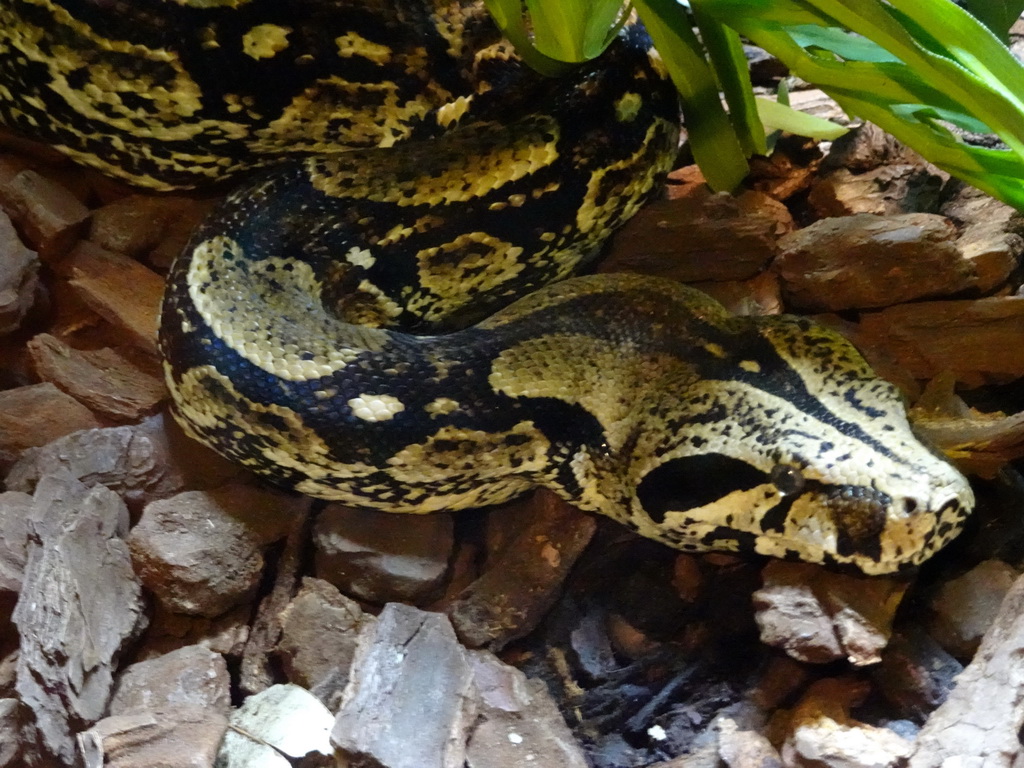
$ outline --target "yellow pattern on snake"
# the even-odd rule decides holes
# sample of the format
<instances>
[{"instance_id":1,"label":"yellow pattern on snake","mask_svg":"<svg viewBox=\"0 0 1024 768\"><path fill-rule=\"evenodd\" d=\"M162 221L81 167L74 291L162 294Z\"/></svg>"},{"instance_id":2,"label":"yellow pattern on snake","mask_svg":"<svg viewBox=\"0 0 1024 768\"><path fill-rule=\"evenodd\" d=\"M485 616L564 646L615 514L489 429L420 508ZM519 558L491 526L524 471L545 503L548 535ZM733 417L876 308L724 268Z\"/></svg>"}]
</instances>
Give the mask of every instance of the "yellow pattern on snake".
<instances>
[{"instance_id":1,"label":"yellow pattern on snake","mask_svg":"<svg viewBox=\"0 0 1024 768\"><path fill-rule=\"evenodd\" d=\"M918 564L958 533L974 499L963 476L915 439L898 396L841 337L800 318L733 318L705 295L669 282L631 275L569 276L589 265L606 239L657 189L676 152L678 109L673 88L641 28L629 25L602 58L555 82L530 73L496 32L478 1L428 0L0 0L0 116L9 127L51 143L70 157L137 185L168 190L249 174L196 234L169 276L160 338L176 416L195 438L285 487L367 508L410 514L495 504L541 485L584 509L608 515L642 534L684 550L730 550L854 566L870 574Z\"/></svg>"}]
</instances>

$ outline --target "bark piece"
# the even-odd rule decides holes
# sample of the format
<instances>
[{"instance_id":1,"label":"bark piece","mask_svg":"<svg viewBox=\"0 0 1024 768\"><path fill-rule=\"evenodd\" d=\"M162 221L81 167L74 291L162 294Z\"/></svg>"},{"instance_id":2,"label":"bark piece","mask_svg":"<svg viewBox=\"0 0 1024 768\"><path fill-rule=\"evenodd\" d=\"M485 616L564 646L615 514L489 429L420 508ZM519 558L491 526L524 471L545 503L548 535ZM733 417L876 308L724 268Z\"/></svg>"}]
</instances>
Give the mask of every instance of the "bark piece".
<instances>
[{"instance_id":1,"label":"bark piece","mask_svg":"<svg viewBox=\"0 0 1024 768\"><path fill-rule=\"evenodd\" d=\"M316 698L302 688L292 685L275 685L260 693L247 698L243 704L230 718L231 729L226 734L217 757L217 767L222 768L288 768L295 763L287 759L304 758L302 766L333 766L337 764L328 758L333 752L329 740L332 724L331 714Z\"/></svg>"},{"instance_id":2,"label":"bark piece","mask_svg":"<svg viewBox=\"0 0 1024 768\"><path fill-rule=\"evenodd\" d=\"M478 718L469 739L466 754L466 768L507 768L511 766L557 766L561 768L586 768L587 762L543 683L538 680L528 680L522 672L502 662L490 652L475 651L467 653L472 669Z\"/></svg>"},{"instance_id":3,"label":"bark piece","mask_svg":"<svg viewBox=\"0 0 1024 768\"><path fill-rule=\"evenodd\" d=\"M164 247L175 255L180 253L190 232L194 230L210 207L210 202L168 195L158 196L134 194L113 201L93 211L88 239L102 248L134 258L146 257L155 250L160 250L162 263ZM164 241L172 241L165 246Z\"/></svg>"},{"instance_id":4,"label":"bark piece","mask_svg":"<svg viewBox=\"0 0 1024 768\"><path fill-rule=\"evenodd\" d=\"M789 733L781 750L784 765L798 768L901 768L911 750L911 744L892 731L856 721L849 714L850 708L861 700L868 690L863 684L833 679L826 679L813 684L792 713Z\"/></svg>"},{"instance_id":5,"label":"bark piece","mask_svg":"<svg viewBox=\"0 0 1024 768\"><path fill-rule=\"evenodd\" d=\"M135 260L103 249L87 241L80 242L62 264L59 271L71 277L69 284L80 298L95 312L114 326L124 332L135 346L152 354L157 354L157 332L163 292L163 278Z\"/></svg>"},{"instance_id":6,"label":"bark piece","mask_svg":"<svg viewBox=\"0 0 1024 768\"><path fill-rule=\"evenodd\" d=\"M362 638L351 673L351 681L331 735L331 742L354 764L378 765L384 768L462 768L465 760L466 733L474 721L476 708L471 697L473 673L465 651L458 643L451 625L443 615L426 613L410 607L392 603L387 605Z\"/></svg>"},{"instance_id":7,"label":"bark piece","mask_svg":"<svg viewBox=\"0 0 1024 768\"><path fill-rule=\"evenodd\" d=\"M141 518L128 537L133 562L141 580L160 602L171 611L208 617L217 616L251 598L260 580L264 564L263 548L286 535L298 517L308 509L309 500L255 487L233 485L210 491L190 491L146 505Z\"/></svg>"},{"instance_id":8,"label":"bark piece","mask_svg":"<svg viewBox=\"0 0 1024 768\"><path fill-rule=\"evenodd\" d=\"M213 768L219 747L227 729L227 719L224 714L216 710L183 705L159 710L107 717L78 737L86 768L141 768L149 766L163 768Z\"/></svg>"},{"instance_id":9,"label":"bark piece","mask_svg":"<svg viewBox=\"0 0 1024 768\"><path fill-rule=\"evenodd\" d=\"M230 682L224 657L198 644L183 647L154 659L138 662L127 667L119 676L108 709L110 716L127 715L144 711L161 711L169 707L184 706L227 714L230 708Z\"/></svg>"},{"instance_id":10,"label":"bark piece","mask_svg":"<svg viewBox=\"0 0 1024 768\"><path fill-rule=\"evenodd\" d=\"M90 429L98 426L97 418L88 409L73 398L57 389L53 384L47 382L0 391L0 465L14 461L27 448L42 446L61 437L82 429Z\"/></svg>"},{"instance_id":11,"label":"bark piece","mask_svg":"<svg viewBox=\"0 0 1024 768\"><path fill-rule=\"evenodd\" d=\"M895 633L883 655L881 664L872 671L873 681L886 700L896 707L898 712L904 717L921 724L931 712L944 702L953 686L956 675L962 671L962 665L945 651L937 642L922 630L910 627Z\"/></svg>"},{"instance_id":12,"label":"bark piece","mask_svg":"<svg viewBox=\"0 0 1024 768\"><path fill-rule=\"evenodd\" d=\"M988 298L972 301L934 301L896 306L863 316L857 342L880 351L900 361L909 373L917 379L929 379L948 371L963 385L978 386L991 381L1006 381L1024 376L1024 345L1019 343L1024 334L1024 297L1012 296Z\"/></svg>"},{"instance_id":13,"label":"bark piece","mask_svg":"<svg viewBox=\"0 0 1024 768\"><path fill-rule=\"evenodd\" d=\"M173 420L159 414L137 425L78 431L55 440L40 448L27 451L12 467L6 479L8 489L31 492L40 478L59 467L89 486L101 484L109 487L120 495L132 506L173 495L187 487L202 489L220 486L240 475L240 470L205 447L185 437Z\"/></svg>"},{"instance_id":14,"label":"bark piece","mask_svg":"<svg viewBox=\"0 0 1024 768\"><path fill-rule=\"evenodd\" d=\"M446 574L454 543L453 522L451 514L405 515L359 510L332 502L324 508L317 518L314 534L316 553L316 575L336 585L340 590L359 599L380 604L394 600L413 602L425 600L440 587Z\"/></svg>"},{"instance_id":15,"label":"bark piece","mask_svg":"<svg viewBox=\"0 0 1024 768\"><path fill-rule=\"evenodd\" d=\"M28 555L28 541L29 533L28 520L33 504L32 497L28 494L15 491L0 492L0 591L18 592L21 588L22 578Z\"/></svg>"},{"instance_id":16,"label":"bark piece","mask_svg":"<svg viewBox=\"0 0 1024 768\"><path fill-rule=\"evenodd\" d=\"M780 254L772 266L782 280L783 294L793 306L819 311L836 311L854 308L881 307L925 297L954 293L972 285L973 273L954 243L955 231L944 217L930 214L915 213L895 216L860 215L820 220L780 239Z\"/></svg>"},{"instance_id":17,"label":"bark piece","mask_svg":"<svg viewBox=\"0 0 1024 768\"><path fill-rule=\"evenodd\" d=\"M824 175L815 182L807 198L820 218L862 214L893 215L918 212L933 213L939 209L939 199L943 184L948 175L938 173L936 168L913 164L889 164L856 174L843 167Z\"/></svg>"},{"instance_id":18,"label":"bark piece","mask_svg":"<svg viewBox=\"0 0 1024 768\"><path fill-rule=\"evenodd\" d=\"M238 687L243 694L252 694L264 691L276 682L278 671L272 664L271 657L281 637L281 614L295 594L303 559L303 550L308 540L308 526L302 525L303 517L295 517L294 524L289 531L274 571L274 582L269 592L261 599L251 624L251 629L244 648L238 680Z\"/></svg>"},{"instance_id":19,"label":"bark piece","mask_svg":"<svg viewBox=\"0 0 1024 768\"><path fill-rule=\"evenodd\" d=\"M1019 734L1024 721L1024 678L1020 673L1020 660L1024 652L1024 577L1020 577L1013 585L1003 601L994 623L983 639L973 660L959 676L946 701L931 715L919 734L909 762L910 768L936 768L953 765L976 765L988 768L1010 768L1018 765L1021 748Z\"/></svg>"},{"instance_id":20,"label":"bark piece","mask_svg":"<svg viewBox=\"0 0 1024 768\"><path fill-rule=\"evenodd\" d=\"M957 244L966 259L972 263L977 277L978 291L988 292L1003 284L1016 267L1024 248L1024 238L1015 219L1016 210L969 185L960 183L953 194L944 202L940 212L955 222L961 228Z\"/></svg>"},{"instance_id":21,"label":"bark piece","mask_svg":"<svg viewBox=\"0 0 1024 768\"><path fill-rule=\"evenodd\" d=\"M28 347L36 370L40 378L53 384L93 410L117 421L136 421L155 410L167 394L158 359L130 350L105 349L77 351L49 334L39 334L29 342Z\"/></svg>"},{"instance_id":22,"label":"bark piece","mask_svg":"<svg viewBox=\"0 0 1024 768\"><path fill-rule=\"evenodd\" d=\"M753 595L762 642L781 649L796 660L824 664L844 657L857 666L877 663L891 633L892 618L906 589L907 584L881 577L860 577L830 572L812 564L773 562L764 567L764 586Z\"/></svg>"},{"instance_id":23,"label":"bark piece","mask_svg":"<svg viewBox=\"0 0 1024 768\"><path fill-rule=\"evenodd\" d=\"M919 155L873 123L865 123L854 128L833 142L828 155L822 165L826 169L845 168L855 173L862 173L886 165L923 165L927 162Z\"/></svg>"},{"instance_id":24,"label":"bark piece","mask_svg":"<svg viewBox=\"0 0 1024 768\"><path fill-rule=\"evenodd\" d=\"M931 602L932 616L929 622L929 629L933 637L950 653L959 658L970 658L975 652L984 634L992 624L1007 593L1020 574L1008 564L998 560L990 560L980 563L965 574L942 585Z\"/></svg>"},{"instance_id":25,"label":"bark piece","mask_svg":"<svg viewBox=\"0 0 1024 768\"><path fill-rule=\"evenodd\" d=\"M723 194L705 194L692 197L658 201L643 208L613 239L610 252L599 268L604 272L628 271L665 277L683 282L734 280L748 279L761 272L776 253L776 240L788 228L777 219L778 214L749 206L745 209L736 199Z\"/></svg>"},{"instance_id":26,"label":"bark piece","mask_svg":"<svg viewBox=\"0 0 1024 768\"><path fill-rule=\"evenodd\" d=\"M349 669L354 656L360 631L365 624L373 620L372 616L365 615L357 603L339 592L331 583L319 579L305 578L299 592L281 614L282 636L277 648L288 680L312 691L332 712L337 710L342 692L349 679Z\"/></svg>"},{"instance_id":27,"label":"bark piece","mask_svg":"<svg viewBox=\"0 0 1024 768\"><path fill-rule=\"evenodd\" d=\"M516 538L488 562L486 571L449 606L447 612L461 639L471 647L487 646L490 650L496 650L531 631L554 602L569 571L590 540L596 528L594 520L549 492L540 491L529 500L530 511ZM512 508L503 508L499 513L505 515L512 514Z\"/></svg>"},{"instance_id":28,"label":"bark piece","mask_svg":"<svg viewBox=\"0 0 1024 768\"><path fill-rule=\"evenodd\" d=\"M30 169L26 169L9 179L0 179L0 204L25 233L27 239L44 261L50 261L68 252L83 230L90 211L68 189Z\"/></svg>"},{"instance_id":29,"label":"bark piece","mask_svg":"<svg viewBox=\"0 0 1024 768\"><path fill-rule=\"evenodd\" d=\"M37 254L23 245L9 218L0 211L0 335L5 335L16 329L34 303L39 285L38 277L39 261Z\"/></svg>"},{"instance_id":30,"label":"bark piece","mask_svg":"<svg viewBox=\"0 0 1024 768\"><path fill-rule=\"evenodd\" d=\"M73 734L97 721L103 715L110 695L116 661L126 643L145 625L140 584L132 571L127 547L121 537L128 529L128 511L116 494L103 487L88 489L72 477L55 475L45 478L36 489L30 523L33 533L21 594L13 616L21 638L17 670L17 689L24 703L33 710L37 729L49 753L71 765L75 750Z\"/></svg>"}]
</instances>

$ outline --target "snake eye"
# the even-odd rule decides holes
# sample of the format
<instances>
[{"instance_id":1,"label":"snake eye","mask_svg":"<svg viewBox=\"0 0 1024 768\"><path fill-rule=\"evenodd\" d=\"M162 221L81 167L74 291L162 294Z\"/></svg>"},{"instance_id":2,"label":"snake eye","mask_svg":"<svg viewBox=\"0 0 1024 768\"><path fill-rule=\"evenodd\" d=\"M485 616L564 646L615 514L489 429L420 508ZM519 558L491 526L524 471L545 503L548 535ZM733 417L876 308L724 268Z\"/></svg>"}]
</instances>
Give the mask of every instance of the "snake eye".
<instances>
[{"instance_id":1,"label":"snake eye","mask_svg":"<svg viewBox=\"0 0 1024 768\"><path fill-rule=\"evenodd\" d=\"M804 478L799 469L791 465L779 464L772 469L769 476L771 482L775 485L781 496L785 497L795 495L800 493L804 486Z\"/></svg>"}]
</instances>

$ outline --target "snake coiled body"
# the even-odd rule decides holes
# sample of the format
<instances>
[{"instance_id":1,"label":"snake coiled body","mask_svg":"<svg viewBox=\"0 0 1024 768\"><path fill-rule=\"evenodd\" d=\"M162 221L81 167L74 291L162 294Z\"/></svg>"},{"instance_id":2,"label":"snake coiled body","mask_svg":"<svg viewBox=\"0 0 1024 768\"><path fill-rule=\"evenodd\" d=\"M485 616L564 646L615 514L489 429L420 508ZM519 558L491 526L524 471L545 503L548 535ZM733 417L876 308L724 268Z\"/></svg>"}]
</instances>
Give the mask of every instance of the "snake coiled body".
<instances>
[{"instance_id":1,"label":"snake coiled body","mask_svg":"<svg viewBox=\"0 0 1024 768\"><path fill-rule=\"evenodd\" d=\"M95 3L90 0L0 0L0 113L6 123L112 175L160 190L250 173L196 234L168 277L160 340L176 416L197 439L285 487L367 508L412 513L498 504L538 485L679 549L749 551L886 572L919 563L957 534L974 501L964 477L915 439L898 396L842 337L800 318L733 318L707 296L673 283L634 275L569 276L590 264L607 238L651 196L674 159L678 131L675 93L642 29L629 25L602 58L555 82L531 74L492 27L478 2L354 0Z\"/></svg>"}]
</instances>

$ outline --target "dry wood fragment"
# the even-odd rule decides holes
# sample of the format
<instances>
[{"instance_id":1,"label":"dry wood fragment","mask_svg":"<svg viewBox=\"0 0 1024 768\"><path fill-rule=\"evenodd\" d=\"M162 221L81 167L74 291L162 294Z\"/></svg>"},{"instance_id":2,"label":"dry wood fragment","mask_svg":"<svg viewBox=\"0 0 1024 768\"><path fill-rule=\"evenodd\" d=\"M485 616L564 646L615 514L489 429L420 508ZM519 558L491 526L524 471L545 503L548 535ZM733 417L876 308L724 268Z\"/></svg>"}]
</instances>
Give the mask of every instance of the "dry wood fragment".
<instances>
[{"instance_id":1,"label":"dry wood fragment","mask_svg":"<svg viewBox=\"0 0 1024 768\"><path fill-rule=\"evenodd\" d=\"M447 572L454 541L454 522L450 513L443 512L427 515L397 515L368 510L360 510L330 502L317 517L314 534L316 576L338 587L343 592L357 599L379 604L392 601L419 602L429 599L441 586Z\"/></svg>"},{"instance_id":2,"label":"dry wood fragment","mask_svg":"<svg viewBox=\"0 0 1024 768\"><path fill-rule=\"evenodd\" d=\"M945 218L934 214L912 213L892 216L860 215L823 219L782 238L779 243L780 254L771 267L781 278L784 298L793 306L818 311L837 311L855 308L881 307L934 295L949 295L972 285L973 272L954 243L956 231Z\"/></svg>"},{"instance_id":3,"label":"dry wood fragment","mask_svg":"<svg viewBox=\"0 0 1024 768\"><path fill-rule=\"evenodd\" d=\"M928 380L948 371L964 386L974 387L988 383L1009 381L1024 376L1024 317L1024 296L1008 296L975 300L935 301L898 305L862 316L856 341L901 361L902 365L917 379Z\"/></svg>"},{"instance_id":4,"label":"dry wood fragment","mask_svg":"<svg viewBox=\"0 0 1024 768\"><path fill-rule=\"evenodd\" d=\"M25 449L44 445L61 437L80 430L96 428L98 424L96 417L84 405L47 382L0 391L0 467L19 457Z\"/></svg>"},{"instance_id":5,"label":"dry wood fragment","mask_svg":"<svg viewBox=\"0 0 1024 768\"><path fill-rule=\"evenodd\" d=\"M60 273L71 277L69 284L90 308L113 325L125 332L133 344L152 354L157 353L157 329L163 290L163 278L137 261L103 249L87 241L81 241L59 266Z\"/></svg>"},{"instance_id":6,"label":"dry wood fragment","mask_svg":"<svg viewBox=\"0 0 1024 768\"><path fill-rule=\"evenodd\" d=\"M34 303L39 285L38 278L39 261L36 253L22 244L10 220L4 213L0 212L0 335L9 333L18 327L22 319Z\"/></svg>"},{"instance_id":7,"label":"dry wood fragment","mask_svg":"<svg viewBox=\"0 0 1024 768\"><path fill-rule=\"evenodd\" d=\"M531 631L554 602L570 569L591 539L596 527L594 519L569 505L550 492L538 491L530 501L536 511L528 517L518 536L505 547L501 554L490 560L484 573L449 606L447 612L462 641L471 647L486 647L496 650ZM501 513L508 514L513 510L502 508Z\"/></svg>"},{"instance_id":8,"label":"dry wood fragment","mask_svg":"<svg viewBox=\"0 0 1024 768\"><path fill-rule=\"evenodd\" d=\"M27 344L38 376L45 381L49 381L94 411L117 421L136 421L153 412L167 394L161 373L159 361L155 358L130 348L118 349L77 350L48 334L39 334Z\"/></svg>"},{"instance_id":9,"label":"dry wood fragment","mask_svg":"<svg viewBox=\"0 0 1024 768\"><path fill-rule=\"evenodd\" d=\"M44 261L56 259L68 252L83 230L89 215L89 209L65 187L31 169L26 169L8 179L0 178L0 206L9 214Z\"/></svg>"},{"instance_id":10,"label":"dry wood fragment","mask_svg":"<svg viewBox=\"0 0 1024 768\"><path fill-rule=\"evenodd\" d=\"M705 192L692 197L659 201L646 206L628 223L613 241L609 253L599 266L602 272L626 271L660 276L684 282L707 280L745 280L758 274L775 255L777 238L788 229L775 212L741 206L736 199L726 195Z\"/></svg>"}]
</instances>

